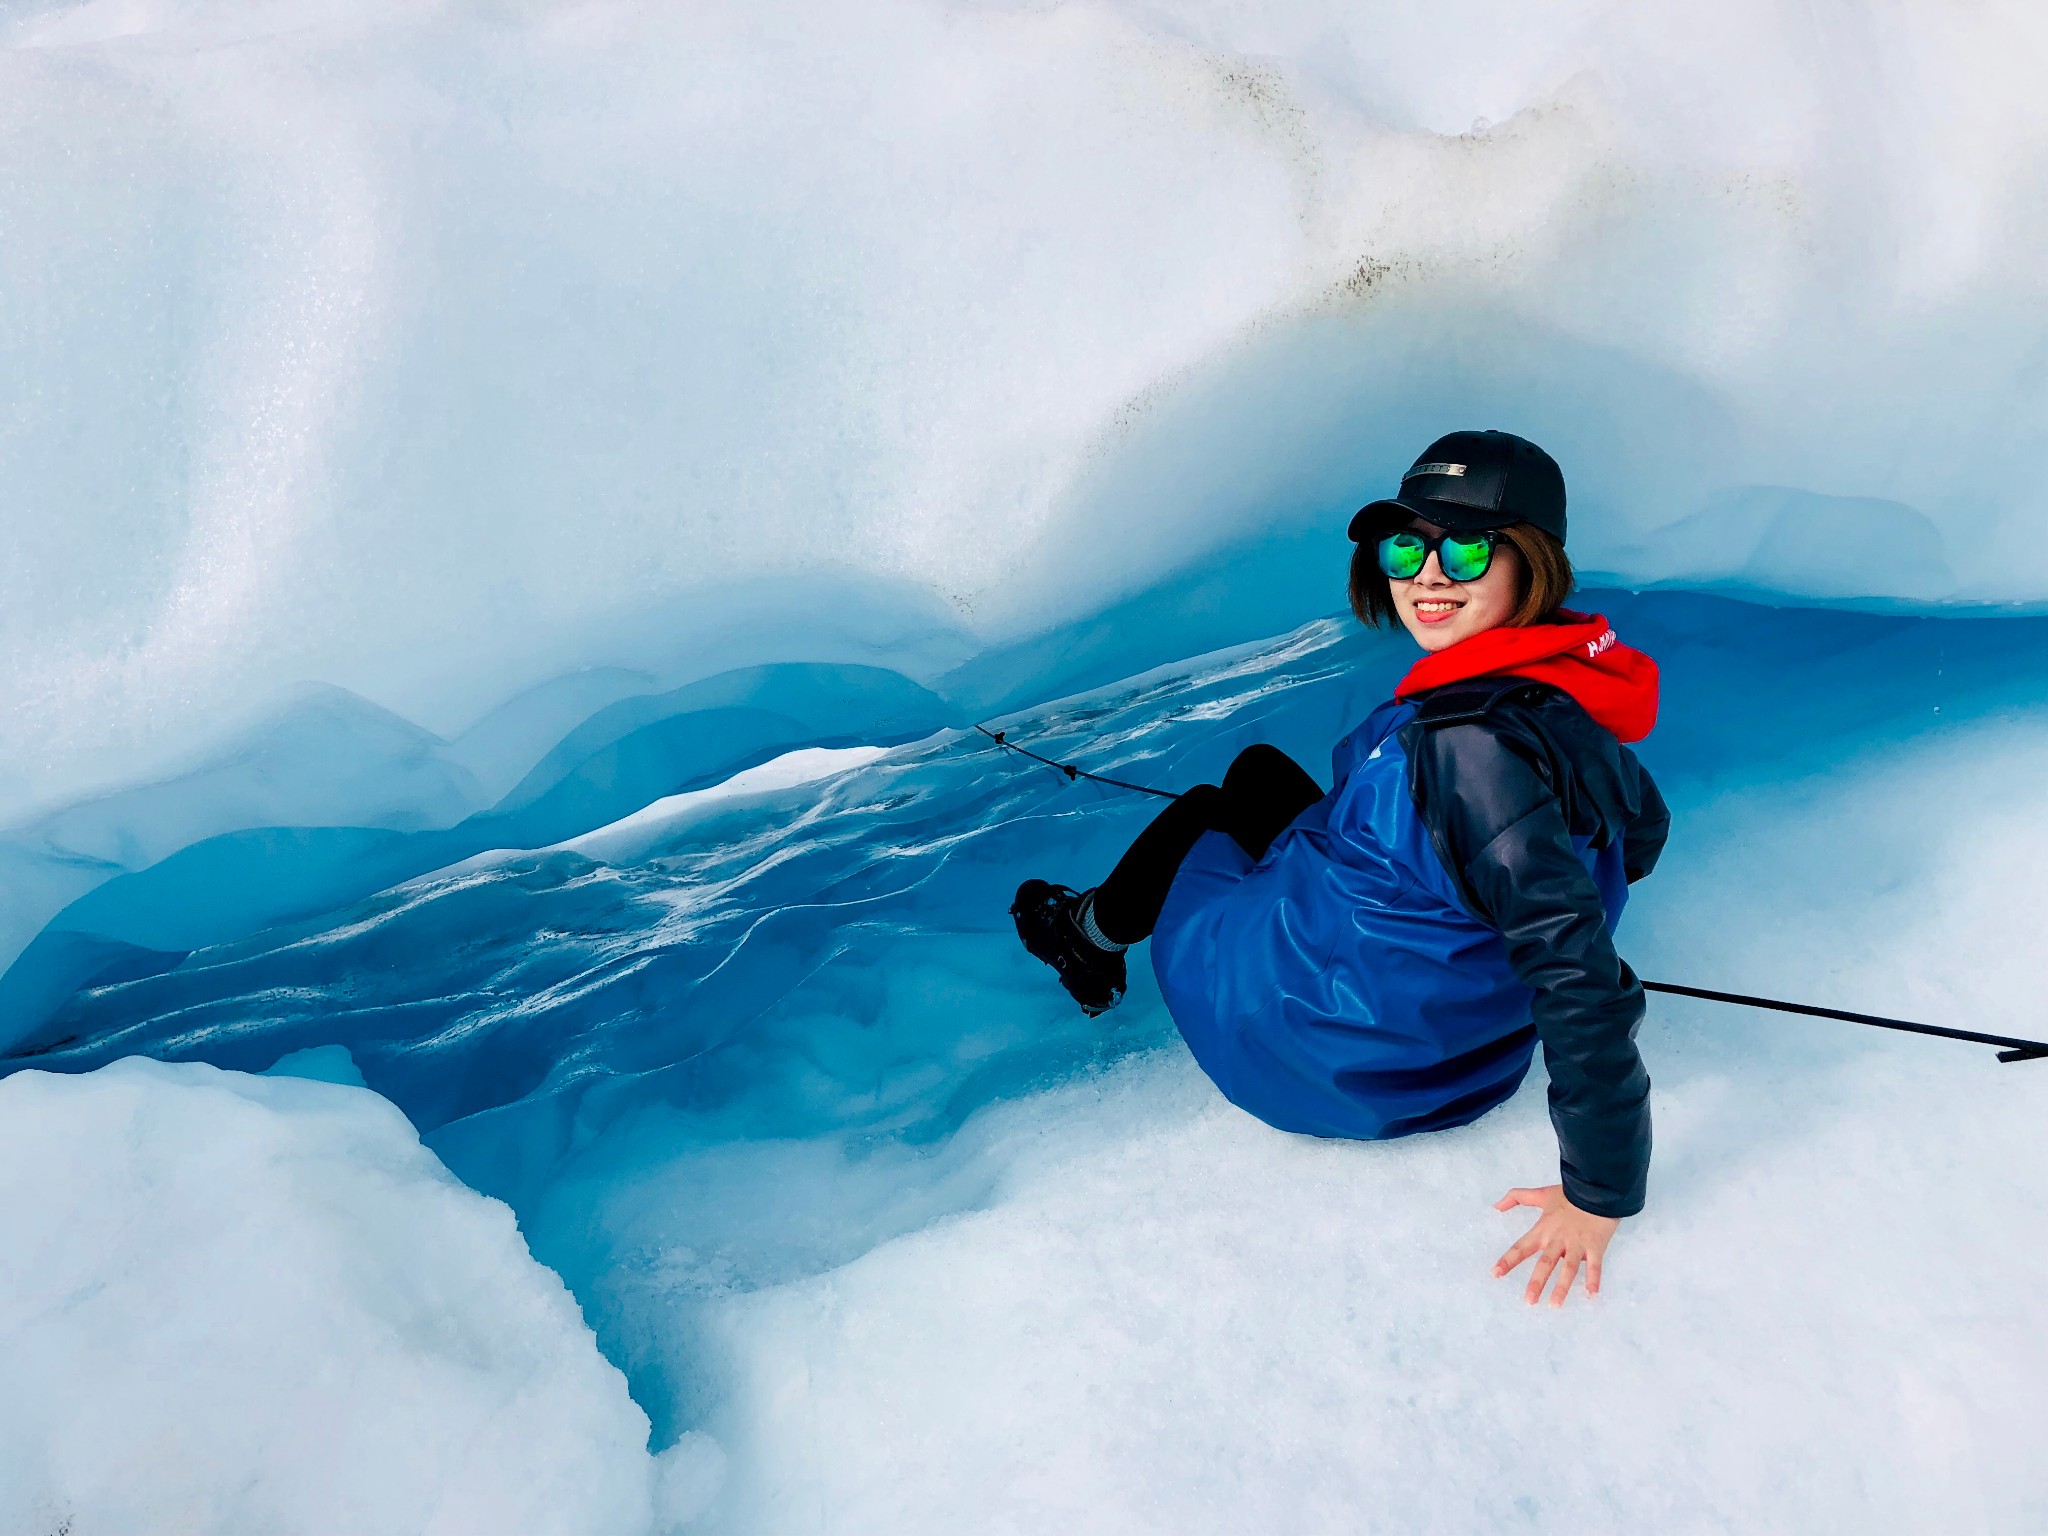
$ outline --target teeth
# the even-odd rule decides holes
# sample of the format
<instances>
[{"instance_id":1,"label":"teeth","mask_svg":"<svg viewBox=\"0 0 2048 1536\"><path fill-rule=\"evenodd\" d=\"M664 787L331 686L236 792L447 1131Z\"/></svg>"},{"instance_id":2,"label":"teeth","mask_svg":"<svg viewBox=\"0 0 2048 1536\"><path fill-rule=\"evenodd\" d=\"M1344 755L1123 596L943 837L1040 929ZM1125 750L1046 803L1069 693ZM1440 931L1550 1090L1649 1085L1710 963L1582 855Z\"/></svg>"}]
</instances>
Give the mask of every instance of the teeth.
<instances>
[{"instance_id":1,"label":"teeth","mask_svg":"<svg viewBox=\"0 0 2048 1536\"><path fill-rule=\"evenodd\" d=\"M1459 605L1453 602L1420 601L1415 605L1418 611L1437 612L1443 612L1455 610Z\"/></svg>"}]
</instances>

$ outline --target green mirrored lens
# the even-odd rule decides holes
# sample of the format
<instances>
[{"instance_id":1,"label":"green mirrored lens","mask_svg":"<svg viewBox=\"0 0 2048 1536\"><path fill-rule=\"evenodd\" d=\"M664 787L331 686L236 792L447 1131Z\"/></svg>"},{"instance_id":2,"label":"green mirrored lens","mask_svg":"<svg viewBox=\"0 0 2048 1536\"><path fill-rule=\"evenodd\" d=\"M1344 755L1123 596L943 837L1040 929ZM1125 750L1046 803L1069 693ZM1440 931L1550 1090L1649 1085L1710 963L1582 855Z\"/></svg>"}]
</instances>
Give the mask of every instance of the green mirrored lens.
<instances>
[{"instance_id":1,"label":"green mirrored lens","mask_svg":"<svg viewBox=\"0 0 2048 1536\"><path fill-rule=\"evenodd\" d=\"M1386 535L1379 542L1379 560L1383 573L1391 579L1411 580L1420 572L1427 558L1427 544L1418 534L1402 532Z\"/></svg>"},{"instance_id":2,"label":"green mirrored lens","mask_svg":"<svg viewBox=\"0 0 2048 1536\"><path fill-rule=\"evenodd\" d=\"M1454 582L1474 581L1483 576L1489 567L1494 549L1494 541L1490 537L1466 538L1448 536L1442 543L1440 560L1445 577Z\"/></svg>"}]
</instances>

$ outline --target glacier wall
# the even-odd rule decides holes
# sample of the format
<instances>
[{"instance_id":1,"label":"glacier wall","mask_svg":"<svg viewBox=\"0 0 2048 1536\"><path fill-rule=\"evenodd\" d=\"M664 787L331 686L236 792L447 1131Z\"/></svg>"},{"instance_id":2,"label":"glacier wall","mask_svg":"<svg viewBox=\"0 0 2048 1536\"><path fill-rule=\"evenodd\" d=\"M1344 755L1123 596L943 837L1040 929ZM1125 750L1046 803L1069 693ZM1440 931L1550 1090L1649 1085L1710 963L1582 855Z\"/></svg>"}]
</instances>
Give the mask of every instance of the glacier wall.
<instances>
[{"instance_id":1,"label":"glacier wall","mask_svg":"<svg viewBox=\"0 0 2048 1536\"><path fill-rule=\"evenodd\" d=\"M1450 421L1515 427L1552 446L1569 470L1586 565L1624 582L1707 581L1826 598L2039 603L2048 593L2032 462L2042 447L2043 24L2026 6L1539 3L1371 4L533 4L36 0L0 19L0 505L11 554L0 570L0 816L14 821L95 788L172 775L307 680L338 687L449 738L525 689L594 668L638 669L668 687L724 666L941 643L956 657L1076 621L1206 555L1327 529ZM1270 632L1334 606L1329 580L1304 559L1240 584L1238 600L1291 610L1229 639ZM531 761L551 744L540 724L513 745Z\"/></svg>"}]
</instances>

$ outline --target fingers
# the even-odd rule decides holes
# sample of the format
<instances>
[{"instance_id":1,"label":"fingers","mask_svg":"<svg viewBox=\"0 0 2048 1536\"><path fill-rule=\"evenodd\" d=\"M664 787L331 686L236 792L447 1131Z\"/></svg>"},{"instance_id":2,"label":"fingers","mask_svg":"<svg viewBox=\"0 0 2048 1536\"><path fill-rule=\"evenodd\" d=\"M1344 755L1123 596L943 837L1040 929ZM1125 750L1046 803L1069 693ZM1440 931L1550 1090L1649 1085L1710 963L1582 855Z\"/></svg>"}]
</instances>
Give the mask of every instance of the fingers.
<instances>
[{"instance_id":1,"label":"fingers","mask_svg":"<svg viewBox=\"0 0 2048 1536\"><path fill-rule=\"evenodd\" d=\"M1555 1309L1563 1306L1580 1267L1581 1259L1580 1255L1567 1253L1564 1258L1556 1285L1550 1297L1550 1305Z\"/></svg>"},{"instance_id":2,"label":"fingers","mask_svg":"<svg viewBox=\"0 0 2048 1536\"><path fill-rule=\"evenodd\" d=\"M1524 1301L1533 1306L1541 1299L1546 1286L1554 1277L1555 1283L1549 1298L1551 1307L1558 1308L1564 1305L1583 1267L1586 1293L1590 1296L1600 1293L1601 1258L1584 1247L1570 1246L1554 1240L1546 1242L1533 1232L1508 1251L1494 1267L1495 1278L1500 1278L1538 1250L1543 1250L1539 1262L1534 1266L1524 1294Z\"/></svg>"},{"instance_id":3,"label":"fingers","mask_svg":"<svg viewBox=\"0 0 2048 1536\"><path fill-rule=\"evenodd\" d=\"M1542 1247L1542 1239L1533 1228L1503 1254L1494 1267L1494 1277L1500 1278L1519 1266L1523 1261Z\"/></svg>"},{"instance_id":4,"label":"fingers","mask_svg":"<svg viewBox=\"0 0 2048 1536\"><path fill-rule=\"evenodd\" d=\"M1618 1223L1612 1219L1588 1216L1569 1204L1559 1187L1510 1189L1494 1206L1503 1213L1519 1206L1537 1207L1542 1214L1532 1227L1495 1262L1493 1275L1501 1279L1534 1255L1539 1255L1525 1287L1524 1302L1534 1306L1549 1288L1552 1308L1563 1307L1583 1270L1587 1296L1600 1293L1603 1259L1608 1240Z\"/></svg>"}]
</instances>

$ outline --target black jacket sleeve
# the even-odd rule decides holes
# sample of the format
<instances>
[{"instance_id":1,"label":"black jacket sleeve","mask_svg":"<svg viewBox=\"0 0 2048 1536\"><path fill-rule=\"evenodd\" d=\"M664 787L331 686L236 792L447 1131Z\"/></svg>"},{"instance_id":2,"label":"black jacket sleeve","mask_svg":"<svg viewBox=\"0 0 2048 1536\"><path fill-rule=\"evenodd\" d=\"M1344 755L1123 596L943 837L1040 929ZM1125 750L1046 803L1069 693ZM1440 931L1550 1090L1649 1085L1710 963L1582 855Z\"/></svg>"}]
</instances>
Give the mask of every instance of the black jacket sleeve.
<instances>
[{"instance_id":1,"label":"black jacket sleeve","mask_svg":"<svg viewBox=\"0 0 2048 1536\"><path fill-rule=\"evenodd\" d=\"M1571 1203L1593 1214L1619 1218L1637 1213L1644 1204L1651 1140L1647 1074L1634 1040L1645 1010L1641 985L1613 948L1598 888L1574 847L1559 781L1567 772L1540 731L1517 732L1512 721L1483 718L1423 728L1410 745L1417 805L1441 857L1478 916L1502 932L1511 966L1533 993L1533 1017L1550 1075L1549 1106L1560 1149L1562 1184ZM1662 800L1650 788L1638 816L1645 820L1643 874L1661 846ZM1634 865L1637 850L1625 846L1624 859Z\"/></svg>"},{"instance_id":2,"label":"black jacket sleeve","mask_svg":"<svg viewBox=\"0 0 2048 1536\"><path fill-rule=\"evenodd\" d=\"M1667 804L1648 773L1638 769L1640 806L1636 814L1627 823L1624 835L1624 867L1627 881L1632 884L1653 872L1668 840L1671 818Z\"/></svg>"}]
</instances>

